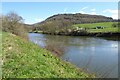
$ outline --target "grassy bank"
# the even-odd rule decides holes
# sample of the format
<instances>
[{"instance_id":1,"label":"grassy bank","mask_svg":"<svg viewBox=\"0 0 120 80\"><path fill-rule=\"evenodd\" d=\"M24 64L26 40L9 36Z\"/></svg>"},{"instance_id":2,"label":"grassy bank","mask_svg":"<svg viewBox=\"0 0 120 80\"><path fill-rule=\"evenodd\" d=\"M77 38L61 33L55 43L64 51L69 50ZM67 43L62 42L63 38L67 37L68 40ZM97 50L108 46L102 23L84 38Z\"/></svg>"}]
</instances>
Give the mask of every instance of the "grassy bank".
<instances>
[{"instance_id":1,"label":"grassy bank","mask_svg":"<svg viewBox=\"0 0 120 80\"><path fill-rule=\"evenodd\" d=\"M116 32L120 32L118 31L118 27L117 23L119 22L102 22L100 23L93 23L83 24L79 24L73 25L74 27L85 28L86 28L88 32L92 33L101 32L103 33L108 32L114 32L112 33ZM102 29L96 29L97 26L105 27Z\"/></svg>"},{"instance_id":2,"label":"grassy bank","mask_svg":"<svg viewBox=\"0 0 120 80\"><path fill-rule=\"evenodd\" d=\"M2 70L2 77L5 78L34 78L32 77L39 78L84 78L91 77L91 75L83 72L79 69L69 63L65 62L62 61L55 56L53 55L48 51L39 47L36 45L32 43L20 38L17 36L12 34L6 33L3 32L2 37L3 35L2 48L3 63Z\"/></svg>"}]
</instances>

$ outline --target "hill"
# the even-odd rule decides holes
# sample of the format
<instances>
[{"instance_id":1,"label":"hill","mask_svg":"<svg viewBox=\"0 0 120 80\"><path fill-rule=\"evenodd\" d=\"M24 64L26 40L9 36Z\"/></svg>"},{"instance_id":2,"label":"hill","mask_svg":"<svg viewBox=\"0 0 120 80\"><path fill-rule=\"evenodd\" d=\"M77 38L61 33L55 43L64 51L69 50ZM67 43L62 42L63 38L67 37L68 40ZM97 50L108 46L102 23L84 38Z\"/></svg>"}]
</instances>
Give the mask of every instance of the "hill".
<instances>
[{"instance_id":1,"label":"hill","mask_svg":"<svg viewBox=\"0 0 120 80\"><path fill-rule=\"evenodd\" d=\"M85 14L78 13L74 14L57 14L49 17L44 21L34 24L34 25L39 24L43 24L44 23L45 24L47 22L52 21L50 22L55 21L53 22L57 21L62 23L67 22L73 24L77 24L86 23L90 23L103 22L109 22L114 21L111 17L107 17L100 15L95 15Z\"/></svg>"},{"instance_id":2,"label":"hill","mask_svg":"<svg viewBox=\"0 0 120 80\"><path fill-rule=\"evenodd\" d=\"M105 22L113 22L114 21L111 17L107 17L100 15L95 15L85 14L78 13L74 14L57 14L49 17L45 20L41 22L39 22L35 24L31 25L34 26L33 31L38 30L40 30L45 31L49 29L51 32L51 27L54 32L53 28L54 29L56 30L57 28L58 30L62 28L70 27L71 25L78 24L92 23Z\"/></svg>"},{"instance_id":3,"label":"hill","mask_svg":"<svg viewBox=\"0 0 120 80\"><path fill-rule=\"evenodd\" d=\"M60 14L54 15L46 19L45 21L50 21L59 20L64 21L68 21L73 24L87 23L91 23L100 22L109 22L114 20L110 17L107 17L99 15L94 15L84 14L78 13L76 14Z\"/></svg>"}]
</instances>

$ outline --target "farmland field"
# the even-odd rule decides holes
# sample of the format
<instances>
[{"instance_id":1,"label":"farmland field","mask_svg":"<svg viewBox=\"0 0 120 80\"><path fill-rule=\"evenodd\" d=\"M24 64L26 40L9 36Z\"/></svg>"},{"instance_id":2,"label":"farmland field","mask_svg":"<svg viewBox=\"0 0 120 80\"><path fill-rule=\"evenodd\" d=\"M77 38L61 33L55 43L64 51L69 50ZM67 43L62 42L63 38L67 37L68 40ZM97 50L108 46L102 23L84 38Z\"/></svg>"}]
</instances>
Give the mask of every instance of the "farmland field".
<instances>
[{"instance_id":1,"label":"farmland field","mask_svg":"<svg viewBox=\"0 0 120 80\"><path fill-rule=\"evenodd\" d=\"M73 25L74 27L85 28L86 28L87 31L91 33L98 32L119 32L119 31L118 27L117 22L102 22L100 23L95 23L83 24L79 24ZM103 29L96 29L97 26L103 27Z\"/></svg>"}]
</instances>

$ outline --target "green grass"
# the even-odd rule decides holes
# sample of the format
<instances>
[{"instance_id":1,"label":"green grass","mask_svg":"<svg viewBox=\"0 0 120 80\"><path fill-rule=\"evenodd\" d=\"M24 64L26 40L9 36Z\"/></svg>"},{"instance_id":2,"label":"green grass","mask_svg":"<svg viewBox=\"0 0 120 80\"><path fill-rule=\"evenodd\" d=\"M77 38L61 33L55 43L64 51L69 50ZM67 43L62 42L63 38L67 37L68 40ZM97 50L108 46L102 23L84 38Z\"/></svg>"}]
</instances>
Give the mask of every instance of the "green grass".
<instances>
[{"instance_id":1,"label":"green grass","mask_svg":"<svg viewBox=\"0 0 120 80\"><path fill-rule=\"evenodd\" d=\"M93 75L85 73L81 69L77 68L71 64L67 62L65 62L61 60L52 54L48 51L44 49L43 49L36 45L32 43L27 41L27 40L22 39L15 35L8 33L3 32L2 36L2 56L3 60L2 73L2 77L5 78L38 78L81 78L94 77Z\"/></svg>"},{"instance_id":2,"label":"green grass","mask_svg":"<svg viewBox=\"0 0 120 80\"><path fill-rule=\"evenodd\" d=\"M112 24L114 23L118 23L116 22L103 22L99 23L95 23L81 24L72 25L75 27L86 28L90 28L86 30L89 30L87 31L92 33L97 32L119 32L118 29L118 27L113 27ZM105 28L103 29L94 29L92 28L96 28L96 26L101 26Z\"/></svg>"}]
</instances>

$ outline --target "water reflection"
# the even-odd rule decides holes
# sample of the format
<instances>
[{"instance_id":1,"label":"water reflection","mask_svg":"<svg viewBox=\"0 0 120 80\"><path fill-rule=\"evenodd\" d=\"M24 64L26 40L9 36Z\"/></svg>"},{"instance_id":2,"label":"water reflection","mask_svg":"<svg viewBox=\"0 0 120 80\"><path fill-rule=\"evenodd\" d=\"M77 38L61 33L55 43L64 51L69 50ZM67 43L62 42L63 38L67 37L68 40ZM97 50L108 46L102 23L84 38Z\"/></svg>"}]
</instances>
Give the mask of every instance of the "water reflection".
<instances>
[{"instance_id":1,"label":"water reflection","mask_svg":"<svg viewBox=\"0 0 120 80\"><path fill-rule=\"evenodd\" d=\"M51 49L51 51L59 51L56 53L63 53L58 56L62 59L68 61L77 66L84 69L88 72L94 72L98 74L99 76L97 77L105 77L114 78L118 77L118 41L106 40L107 39L98 38L88 37L84 37L62 36L55 36L42 34L30 33L29 35L30 41L31 41L37 44L42 47L47 47Z\"/></svg>"}]
</instances>

